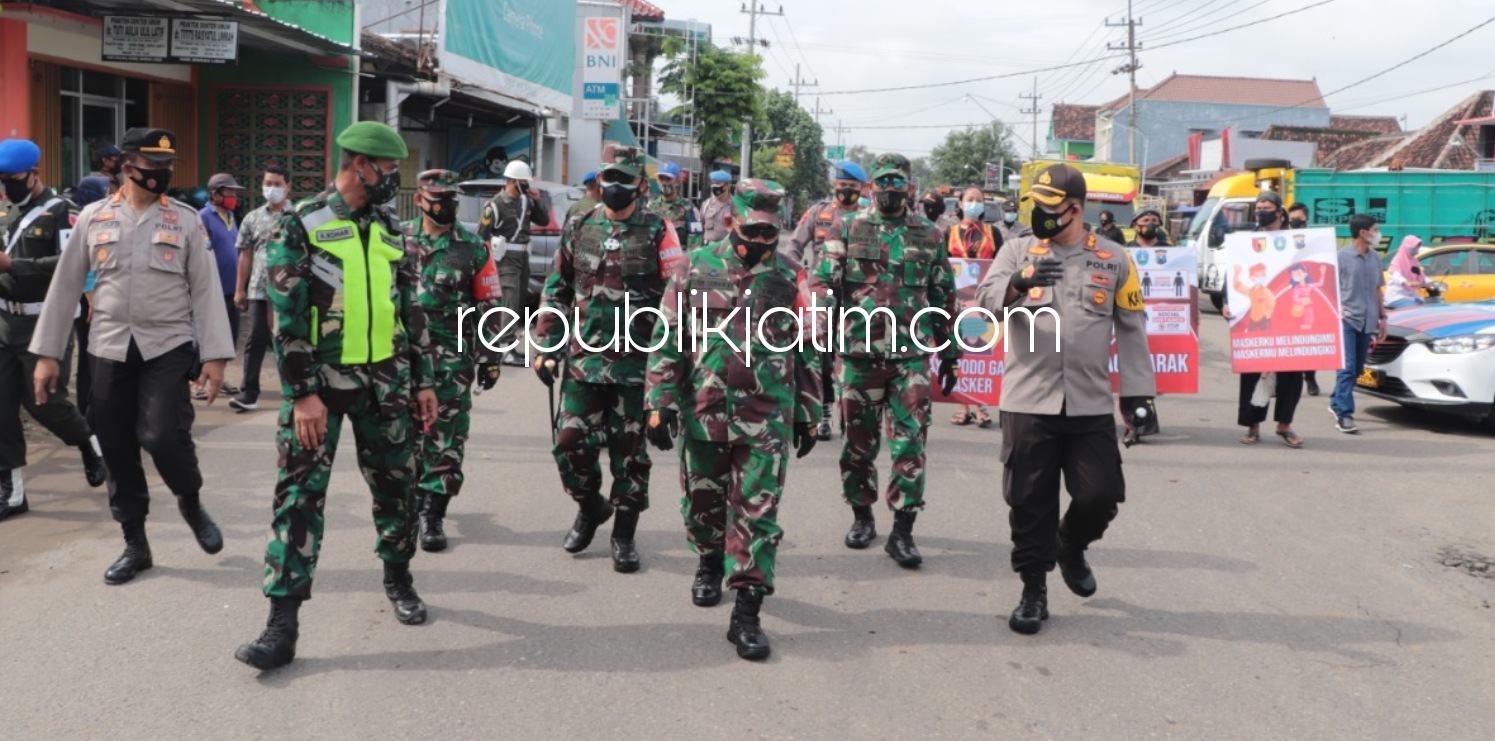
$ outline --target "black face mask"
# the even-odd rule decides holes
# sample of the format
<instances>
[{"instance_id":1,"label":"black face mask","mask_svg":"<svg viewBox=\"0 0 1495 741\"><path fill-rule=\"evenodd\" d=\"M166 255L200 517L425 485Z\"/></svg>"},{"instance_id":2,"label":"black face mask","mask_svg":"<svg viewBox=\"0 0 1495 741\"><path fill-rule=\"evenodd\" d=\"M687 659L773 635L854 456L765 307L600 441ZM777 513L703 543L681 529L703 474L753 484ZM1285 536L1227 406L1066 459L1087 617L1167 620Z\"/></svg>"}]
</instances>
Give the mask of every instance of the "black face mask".
<instances>
[{"instance_id":1,"label":"black face mask","mask_svg":"<svg viewBox=\"0 0 1495 741\"><path fill-rule=\"evenodd\" d=\"M1255 213L1256 223L1258 227L1265 228L1269 227L1278 220L1278 213L1274 210L1269 211L1257 210Z\"/></svg>"},{"instance_id":2,"label":"black face mask","mask_svg":"<svg viewBox=\"0 0 1495 741\"><path fill-rule=\"evenodd\" d=\"M879 192L874 194L875 201L878 209L884 216L897 216L903 211L908 195L905 191L889 190Z\"/></svg>"},{"instance_id":3,"label":"black face mask","mask_svg":"<svg viewBox=\"0 0 1495 741\"><path fill-rule=\"evenodd\" d=\"M1139 227L1137 231L1138 235L1147 239L1152 239L1157 236L1158 226L1149 224Z\"/></svg>"},{"instance_id":4,"label":"black face mask","mask_svg":"<svg viewBox=\"0 0 1495 741\"><path fill-rule=\"evenodd\" d=\"M1306 218L1291 218L1288 223L1290 228L1297 229L1307 228L1308 223Z\"/></svg>"},{"instance_id":5,"label":"black face mask","mask_svg":"<svg viewBox=\"0 0 1495 741\"><path fill-rule=\"evenodd\" d=\"M455 199L430 199L422 210L433 222L440 226L450 226L455 223L457 215L457 204Z\"/></svg>"},{"instance_id":6,"label":"black face mask","mask_svg":"<svg viewBox=\"0 0 1495 741\"><path fill-rule=\"evenodd\" d=\"M857 204L860 197L860 190L855 188L843 188L835 191L838 203L844 206L849 207Z\"/></svg>"},{"instance_id":7,"label":"black face mask","mask_svg":"<svg viewBox=\"0 0 1495 741\"><path fill-rule=\"evenodd\" d=\"M389 173L385 172L376 165L373 165L377 175L377 180L370 184L364 177L361 170L358 171L358 178L365 190L366 195L371 203L375 205L383 205L394 199L398 193L401 181L399 170Z\"/></svg>"},{"instance_id":8,"label":"black face mask","mask_svg":"<svg viewBox=\"0 0 1495 741\"><path fill-rule=\"evenodd\" d=\"M750 241L744 238L737 232L733 230L731 237L735 253L749 266L754 266L764 261L776 250L777 244L772 242L768 243Z\"/></svg>"},{"instance_id":9,"label":"black face mask","mask_svg":"<svg viewBox=\"0 0 1495 741\"><path fill-rule=\"evenodd\" d=\"M110 175L118 176L121 172L123 167L122 162L116 160L116 161L105 170Z\"/></svg>"},{"instance_id":10,"label":"black face mask","mask_svg":"<svg viewBox=\"0 0 1495 741\"><path fill-rule=\"evenodd\" d=\"M637 196L638 190L636 185L625 185L617 183L604 184L602 191L602 200L604 205L615 212L624 210L634 203Z\"/></svg>"},{"instance_id":11,"label":"black face mask","mask_svg":"<svg viewBox=\"0 0 1495 741\"><path fill-rule=\"evenodd\" d=\"M712 185L710 191L715 196L720 196L725 190L726 186L722 185Z\"/></svg>"},{"instance_id":12,"label":"black face mask","mask_svg":"<svg viewBox=\"0 0 1495 741\"><path fill-rule=\"evenodd\" d=\"M130 178L136 185L149 192L156 195L163 195L169 188L173 171L167 168L136 168L137 177Z\"/></svg>"},{"instance_id":13,"label":"black face mask","mask_svg":"<svg viewBox=\"0 0 1495 741\"><path fill-rule=\"evenodd\" d=\"M4 193L7 200L12 204L18 206L23 205L31 198L32 190L30 174L17 180L7 179L0 180L3 184Z\"/></svg>"},{"instance_id":14,"label":"black face mask","mask_svg":"<svg viewBox=\"0 0 1495 741\"><path fill-rule=\"evenodd\" d=\"M1040 208L1035 208L1032 215L1032 230L1035 236L1040 239L1052 239L1067 228L1072 221L1059 221L1063 216L1069 213L1068 209L1063 213L1056 215L1050 214Z\"/></svg>"}]
</instances>

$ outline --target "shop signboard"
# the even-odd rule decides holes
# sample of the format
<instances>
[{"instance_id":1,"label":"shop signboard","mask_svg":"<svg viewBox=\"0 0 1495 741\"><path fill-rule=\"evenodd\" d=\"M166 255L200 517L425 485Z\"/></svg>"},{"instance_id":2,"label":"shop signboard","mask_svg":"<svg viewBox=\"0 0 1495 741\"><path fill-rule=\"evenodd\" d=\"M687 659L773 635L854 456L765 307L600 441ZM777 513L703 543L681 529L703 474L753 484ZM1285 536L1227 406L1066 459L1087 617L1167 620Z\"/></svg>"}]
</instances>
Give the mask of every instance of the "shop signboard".
<instances>
[{"instance_id":1,"label":"shop signboard","mask_svg":"<svg viewBox=\"0 0 1495 741\"><path fill-rule=\"evenodd\" d=\"M233 21L126 16L107 16L103 18L101 60L115 62L230 65L238 62L238 23Z\"/></svg>"},{"instance_id":2,"label":"shop signboard","mask_svg":"<svg viewBox=\"0 0 1495 741\"><path fill-rule=\"evenodd\" d=\"M570 111L577 54L577 3L554 0L446 0L442 43L438 58L441 68L455 77L496 89L500 92L562 111Z\"/></svg>"},{"instance_id":3,"label":"shop signboard","mask_svg":"<svg viewBox=\"0 0 1495 741\"><path fill-rule=\"evenodd\" d=\"M622 26L621 19L610 17L589 17L584 19L583 48L582 52L583 86L582 114L585 120L614 120L621 116L620 97Z\"/></svg>"}]
</instances>

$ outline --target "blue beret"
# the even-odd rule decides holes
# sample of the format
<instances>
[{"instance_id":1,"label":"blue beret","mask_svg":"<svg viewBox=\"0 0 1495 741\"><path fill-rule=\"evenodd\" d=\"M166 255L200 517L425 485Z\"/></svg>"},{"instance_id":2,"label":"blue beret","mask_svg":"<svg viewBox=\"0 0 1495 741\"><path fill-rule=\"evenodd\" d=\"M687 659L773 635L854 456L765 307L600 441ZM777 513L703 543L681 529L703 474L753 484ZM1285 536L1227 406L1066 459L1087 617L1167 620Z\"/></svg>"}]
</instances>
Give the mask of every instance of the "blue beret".
<instances>
[{"instance_id":1,"label":"blue beret","mask_svg":"<svg viewBox=\"0 0 1495 741\"><path fill-rule=\"evenodd\" d=\"M715 170L710 175L710 181L718 183L731 183L732 177L729 172L721 170Z\"/></svg>"},{"instance_id":2,"label":"blue beret","mask_svg":"<svg viewBox=\"0 0 1495 741\"><path fill-rule=\"evenodd\" d=\"M657 175L670 177L676 179L680 178L681 171L679 165L671 161L665 161L657 170Z\"/></svg>"},{"instance_id":3,"label":"blue beret","mask_svg":"<svg viewBox=\"0 0 1495 741\"><path fill-rule=\"evenodd\" d=\"M595 170L586 172L581 182L585 185L589 183L595 182L597 178L597 174Z\"/></svg>"},{"instance_id":4,"label":"blue beret","mask_svg":"<svg viewBox=\"0 0 1495 741\"><path fill-rule=\"evenodd\" d=\"M13 174L27 172L36 167L40 159L40 149L36 144L28 140L18 139L8 139L0 143L0 173Z\"/></svg>"},{"instance_id":5,"label":"blue beret","mask_svg":"<svg viewBox=\"0 0 1495 741\"><path fill-rule=\"evenodd\" d=\"M855 162L844 160L834 164L835 172L833 179L842 180L852 180L864 184L868 182L867 176L863 168Z\"/></svg>"}]
</instances>

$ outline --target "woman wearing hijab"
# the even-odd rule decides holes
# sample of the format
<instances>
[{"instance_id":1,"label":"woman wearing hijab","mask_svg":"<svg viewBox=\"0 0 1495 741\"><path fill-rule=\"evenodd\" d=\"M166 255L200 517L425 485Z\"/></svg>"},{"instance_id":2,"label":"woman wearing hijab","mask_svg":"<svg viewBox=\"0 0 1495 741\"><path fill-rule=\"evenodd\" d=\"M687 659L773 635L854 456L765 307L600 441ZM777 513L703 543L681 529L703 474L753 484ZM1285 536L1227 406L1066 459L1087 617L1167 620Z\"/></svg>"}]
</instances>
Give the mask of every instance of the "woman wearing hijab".
<instances>
[{"instance_id":1,"label":"woman wearing hijab","mask_svg":"<svg viewBox=\"0 0 1495 741\"><path fill-rule=\"evenodd\" d=\"M1420 266L1414 255L1423 242L1416 236L1408 235L1402 241L1390 265L1383 299L1387 309L1397 309L1420 305L1424 302L1418 290L1427 282Z\"/></svg>"},{"instance_id":2,"label":"woman wearing hijab","mask_svg":"<svg viewBox=\"0 0 1495 741\"><path fill-rule=\"evenodd\" d=\"M991 225L983 220L985 195L981 189L975 186L969 186L962 192L960 204L960 221L949 228L947 238L949 255L953 258L978 259L993 260L1001 244L1001 238ZM980 428L988 428L994 422L983 405L963 404L961 411L952 416L951 423L960 426L968 425L974 421Z\"/></svg>"}]
</instances>

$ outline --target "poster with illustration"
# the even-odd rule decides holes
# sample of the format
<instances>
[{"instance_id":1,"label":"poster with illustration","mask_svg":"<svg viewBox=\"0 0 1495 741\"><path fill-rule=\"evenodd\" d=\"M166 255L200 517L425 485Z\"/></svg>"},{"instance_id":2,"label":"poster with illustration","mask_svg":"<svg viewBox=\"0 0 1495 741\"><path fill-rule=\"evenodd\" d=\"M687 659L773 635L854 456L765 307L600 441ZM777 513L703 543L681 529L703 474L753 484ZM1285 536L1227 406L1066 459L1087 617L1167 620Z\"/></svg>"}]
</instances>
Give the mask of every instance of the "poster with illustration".
<instances>
[{"instance_id":1,"label":"poster with illustration","mask_svg":"<svg viewBox=\"0 0 1495 741\"><path fill-rule=\"evenodd\" d=\"M1138 272L1146 317L1148 344L1152 355L1158 394L1190 394L1198 392L1199 325L1196 251L1183 247L1139 247L1128 248ZM1119 375L1113 372L1113 386L1119 390Z\"/></svg>"},{"instance_id":2,"label":"poster with illustration","mask_svg":"<svg viewBox=\"0 0 1495 741\"><path fill-rule=\"evenodd\" d=\"M527 162L532 162L532 130L528 128L474 128L465 130L453 130L448 137L448 168L458 173L462 180L493 178L501 178L505 167L510 160L518 159Z\"/></svg>"},{"instance_id":3,"label":"poster with illustration","mask_svg":"<svg viewBox=\"0 0 1495 741\"><path fill-rule=\"evenodd\" d=\"M965 347L976 348L994 345L991 349L984 352L963 351L963 356L959 363L959 380L953 394L944 396L937 385L939 359L931 359L931 369L934 376L934 402L976 404L995 406L999 400L1002 357L1001 337L997 335L998 327L985 313L971 312L959 318L956 324L956 333L963 341ZM991 259L974 259L950 258L955 280L957 312L976 306L975 297L977 287L993 263Z\"/></svg>"},{"instance_id":4,"label":"poster with illustration","mask_svg":"<svg viewBox=\"0 0 1495 741\"><path fill-rule=\"evenodd\" d=\"M1335 232L1331 227L1271 232L1238 232L1227 236L1224 247L1225 285L1229 315L1232 370L1238 373L1257 372L1338 370L1342 367L1343 357Z\"/></svg>"}]
</instances>

